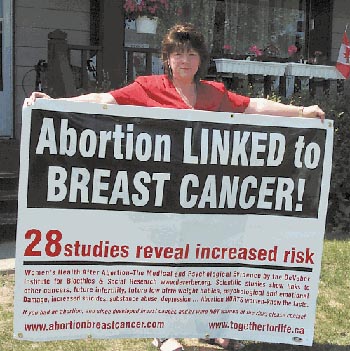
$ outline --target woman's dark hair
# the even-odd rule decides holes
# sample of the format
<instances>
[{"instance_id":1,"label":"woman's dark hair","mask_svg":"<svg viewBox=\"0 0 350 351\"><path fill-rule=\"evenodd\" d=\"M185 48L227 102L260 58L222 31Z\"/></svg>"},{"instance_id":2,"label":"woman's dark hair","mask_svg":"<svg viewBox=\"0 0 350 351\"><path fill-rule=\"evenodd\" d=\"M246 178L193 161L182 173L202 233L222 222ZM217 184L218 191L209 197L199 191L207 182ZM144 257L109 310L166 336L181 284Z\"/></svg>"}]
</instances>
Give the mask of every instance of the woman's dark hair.
<instances>
[{"instance_id":1,"label":"woman's dark hair","mask_svg":"<svg viewBox=\"0 0 350 351\"><path fill-rule=\"evenodd\" d=\"M187 23L185 24L177 24L170 28L164 37L162 43L162 59L164 66L165 73L172 79L172 74L171 69L169 69L168 63L169 55L176 51L182 51L186 49L193 49L199 54L200 58L200 65L198 70L194 78L197 82L201 77L205 75L207 69L208 53L204 38L204 36L191 24Z\"/></svg>"}]
</instances>

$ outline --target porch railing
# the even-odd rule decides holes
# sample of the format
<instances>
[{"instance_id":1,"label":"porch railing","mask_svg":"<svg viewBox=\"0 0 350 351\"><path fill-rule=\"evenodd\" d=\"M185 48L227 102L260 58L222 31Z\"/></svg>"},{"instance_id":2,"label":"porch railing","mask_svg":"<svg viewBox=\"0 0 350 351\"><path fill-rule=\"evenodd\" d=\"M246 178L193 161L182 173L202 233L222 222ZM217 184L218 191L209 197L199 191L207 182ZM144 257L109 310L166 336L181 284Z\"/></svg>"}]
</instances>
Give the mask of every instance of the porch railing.
<instances>
[{"instance_id":1,"label":"porch railing","mask_svg":"<svg viewBox=\"0 0 350 351\"><path fill-rule=\"evenodd\" d=\"M102 79L102 46L80 45L76 45L68 44L67 39L67 34L61 30L56 30L48 34L48 60L45 91L54 97L73 96L78 94L80 90L86 92L95 87ZM96 61L94 76L95 74L95 80L94 87L91 87L89 80L89 75L87 66L88 62L94 56ZM72 53L77 51L78 55L73 55L79 57L72 63Z\"/></svg>"},{"instance_id":2,"label":"porch railing","mask_svg":"<svg viewBox=\"0 0 350 351\"><path fill-rule=\"evenodd\" d=\"M145 54L145 71L142 73L145 75L151 75L152 73L152 56L155 54L159 54L159 49L153 48L143 48L129 47L125 47L124 50L126 58L126 67L127 71L126 76L126 82L130 82L134 80L134 63L135 53L140 53Z\"/></svg>"},{"instance_id":3,"label":"porch railing","mask_svg":"<svg viewBox=\"0 0 350 351\"><path fill-rule=\"evenodd\" d=\"M296 91L302 90L307 91L312 95L318 92L341 91L344 78L337 70L334 66L316 65L288 62L283 63L225 59L215 59L217 78L224 80L225 78L232 86L233 90L237 90L237 83L239 76L243 76L247 77L249 85L257 88L258 84L257 80L263 78L263 93L265 97L277 88L280 94L289 97Z\"/></svg>"},{"instance_id":4,"label":"porch railing","mask_svg":"<svg viewBox=\"0 0 350 351\"><path fill-rule=\"evenodd\" d=\"M80 55L80 63L78 67L80 68L76 74L76 88L80 88L88 92L91 88L91 84L89 84L89 72L91 73L96 81L96 86L100 83L102 79L102 70L101 66L102 58L102 46L80 45L76 45L68 44L68 50L70 55L74 52L78 52ZM89 66L89 60L91 63Z\"/></svg>"},{"instance_id":5,"label":"porch railing","mask_svg":"<svg viewBox=\"0 0 350 351\"><path fill-rule=\"evenodd\" d=\"M45 91L54 97L72 96L83 92L96 91L100 91L108 89L106 85L108 82L108 72L103 72L103 50L102 46L83 45L68 44L67 39L67 34L61 30L56 30L48 34L48 61L46 78ZM128 83L134 80L135 76L134 67L135 54L145 54L145 66L140 74L147 75L152 75L152 58L154 54L159 54L159 50L154 48L124 47L126 66L125 82ZM93 61L92 65L88 66L89 61ZM94 79L88 76L92 74Z\"/></svg>"}]
</instances>

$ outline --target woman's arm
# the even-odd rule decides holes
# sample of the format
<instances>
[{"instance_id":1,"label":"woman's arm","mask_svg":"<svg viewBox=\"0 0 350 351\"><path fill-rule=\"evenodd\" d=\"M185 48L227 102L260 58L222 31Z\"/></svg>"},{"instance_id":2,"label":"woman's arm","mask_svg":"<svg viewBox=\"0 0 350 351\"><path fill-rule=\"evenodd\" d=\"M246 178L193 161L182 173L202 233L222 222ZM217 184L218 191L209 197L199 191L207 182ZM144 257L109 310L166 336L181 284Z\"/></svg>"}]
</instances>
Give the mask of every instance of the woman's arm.
<instances>
[{"instance_id":1,"label":"woman's arm","mask_svg":"<svg viewBox=\"0 0 350 351\"><path fill-rule=\"evenodd\" d=\"M77 101L80 102L89 102L105 104L118 104L110 93L90 93L88 94L74 97L64 98L58 98L57 100ZM29 98L25 99L24 104L24 106L28 106L33 104L36 100L37 99L42 98L46 99L50 99L52 98L48 95L44 93L40 92L33 92Z\"/></svg>"},{"instance_id":2,"label":"woman's arm","mask_svg":"<svg viewBox=\"0 0 350 351\"><path fill-rule=\"evenodd\" d=\"M251 98L248 106L245 111L245 113L252 114L263 114L280 116L293 117L299 116L300 117L319 118L323 121L325 117L324 111L317 105L307 106L308 107L288 105L262 98Z\"/></svg>"}]
</instances>

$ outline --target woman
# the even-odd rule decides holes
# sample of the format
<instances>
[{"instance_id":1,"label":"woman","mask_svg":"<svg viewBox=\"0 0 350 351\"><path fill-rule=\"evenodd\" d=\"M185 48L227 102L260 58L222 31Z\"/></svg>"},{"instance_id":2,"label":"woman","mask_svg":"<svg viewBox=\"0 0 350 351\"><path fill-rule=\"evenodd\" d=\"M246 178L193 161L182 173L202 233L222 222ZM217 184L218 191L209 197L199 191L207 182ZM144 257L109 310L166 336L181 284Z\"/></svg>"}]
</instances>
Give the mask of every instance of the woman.
<instances>
[{"instance_id":1,"label":"woman","mask_svg":"<svg viewBox=\"0 0 350 351\"><path fill-rule=\"evenodd\" d=\"M187 109L228 112L238 112L252 114L265 114L291 117L295 116L325 119L325 113L316 105L306 107L287 105L261 98L250 98L227 91L222 83L200 80L201 75L205 73L207 64L208 54L205 44L203 35L190 24L179 24L171 28L165 36L162 43L162 56L166 74L155 76L138 77L135 82L123 88L106 93L93 93L65 99L67 100L108 104L116 104ZM154 339L153 344L163 351L175 351L182 350L182 345L175 339ZM209 344L217 344L226 349L239 350L243 345L230 339L208 339ZM25 105L30 105L38 98L50 98L46 93L35 92L25 101Z\"/></svg>"}]
</instances>

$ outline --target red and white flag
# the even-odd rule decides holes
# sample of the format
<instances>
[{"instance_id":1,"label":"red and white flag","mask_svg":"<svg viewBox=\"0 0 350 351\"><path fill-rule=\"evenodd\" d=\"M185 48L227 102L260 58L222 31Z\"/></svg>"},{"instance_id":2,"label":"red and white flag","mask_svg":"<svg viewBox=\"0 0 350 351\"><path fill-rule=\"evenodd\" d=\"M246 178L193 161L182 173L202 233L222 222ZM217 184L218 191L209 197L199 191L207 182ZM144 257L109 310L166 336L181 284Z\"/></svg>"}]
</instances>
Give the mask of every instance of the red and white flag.
<instances>
[{"instance_id":1,"label":"red and white flag","mask_svg":"<svg viewBox=\"0 0 350 351\"><path fill-rule=\"evenodd\" d=\"M350 52L349 39L347 35L346 30L343 35L342 43L339 52L338 58L337 60L336 67L338 70L344 77L346 80L350 75Z\"/></svg>"}]
</instances>

